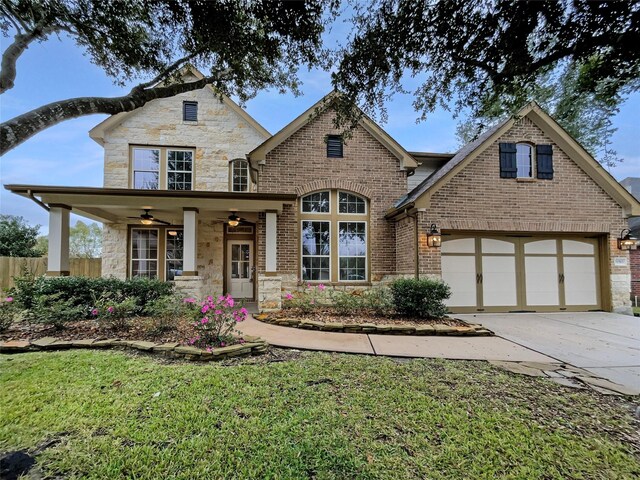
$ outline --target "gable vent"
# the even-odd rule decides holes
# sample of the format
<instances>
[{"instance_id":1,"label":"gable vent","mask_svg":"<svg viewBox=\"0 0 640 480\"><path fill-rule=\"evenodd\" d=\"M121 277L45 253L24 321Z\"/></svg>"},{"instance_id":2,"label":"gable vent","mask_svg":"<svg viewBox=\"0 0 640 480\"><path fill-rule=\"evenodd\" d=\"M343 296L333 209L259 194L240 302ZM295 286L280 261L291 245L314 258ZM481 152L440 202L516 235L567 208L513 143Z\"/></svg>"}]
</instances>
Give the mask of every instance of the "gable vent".
<instances>
[{"instance_id":1,"label":"gable vent","mask_svg":"<svg viewBox=\"0 0 640 480\"><path fill-rule=\"evenodd\" d=\"M343 141L340 135L327 135L327 157L332 158L343 158Z\"/></svg>"},{"instance_id":2,"label":"gable vent","mask_svg":"<svg viewBox=\"0 0 640 480\"><path fill-rule=\"evenodd\" d=\"M191 101L184 101L183 104L183 121L197 121L198 103Z\"/></svg>"}]
</instances>

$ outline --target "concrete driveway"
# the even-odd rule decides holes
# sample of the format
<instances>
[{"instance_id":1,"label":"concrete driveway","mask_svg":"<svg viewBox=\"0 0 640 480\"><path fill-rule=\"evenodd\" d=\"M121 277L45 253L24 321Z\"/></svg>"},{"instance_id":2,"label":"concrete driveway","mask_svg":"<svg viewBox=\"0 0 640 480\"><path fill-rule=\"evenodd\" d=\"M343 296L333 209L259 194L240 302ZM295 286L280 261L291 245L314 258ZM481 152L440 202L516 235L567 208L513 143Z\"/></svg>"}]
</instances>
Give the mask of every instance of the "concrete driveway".
<instances>
[{"instance_id":1,"label":"concrete driveway","mask_svg":"<svg viewBox=\"0 0 640 480\"><path fill-rule=\"evenodd\" d=\"M600 312L586 312L582 313L526 313L453 315L466 321L481 323L499 336L553 358L590 371L614 382L636 389L640 389L640 318L624 315Z\"/></svg>"}]
</instances>

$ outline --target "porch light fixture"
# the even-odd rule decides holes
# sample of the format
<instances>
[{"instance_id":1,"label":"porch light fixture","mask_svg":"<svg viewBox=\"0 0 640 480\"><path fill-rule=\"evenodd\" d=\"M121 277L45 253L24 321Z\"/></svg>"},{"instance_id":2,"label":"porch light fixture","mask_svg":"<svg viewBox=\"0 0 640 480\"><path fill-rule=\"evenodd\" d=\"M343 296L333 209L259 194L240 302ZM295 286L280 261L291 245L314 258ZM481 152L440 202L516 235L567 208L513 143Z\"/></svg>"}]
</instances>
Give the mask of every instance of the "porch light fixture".
<instances>
[{"instance_id":1,"label":"porch light fixture","mask_svg":"<svg viewBox=\"0 0 640 480\"><path fill-rule=\"evenodd\" d=\"M148 225L154 224L152 219L144 218L140 220L141 224Z\"/></svg>"},{"instance_id":2,"label":"porch light fixture","mask_svg":"<svg viewBox=\"0 0 640 480\"><path fill-rule=\"evenodd\" d=\"M177 236L177 233L179 233L175 230L168 230L168 235L173 236Z\"/></svg>"},{"instance_id":3,"label":"porch light fixture","mask_svg":"<svg viewBox=\"0 0 640 480\"><path fill-rule=\"evenodd\" d=\"M625 229L621 231L620 237L617 240L618 249L623 250L630 250L635 248L637 244L637 238L632 237L629 229Z\"/></svg>"},{"instance_id":4,"label":"porch light fixture","mask_svg":"<svg viewBox=\"0 0 640 480\"><path fill-rule=\"evenodd\" d=\"M228 222L229 226L234 227L238 226L240 222L240 218L237 215L233 214L228 217Z\"/></svg>"},{"instance_id":5,"label":"porch light fixture","mask_svg":"<svg viewBox=\"0 0 640 480\"><path fill-rule=\"evenodd\" d=\"M441 234L436 225L437 224L431 224L429 234L428 232L427 242L429 247L436 247L436 248L441 246Z\"/></svg>"}]
</instances>

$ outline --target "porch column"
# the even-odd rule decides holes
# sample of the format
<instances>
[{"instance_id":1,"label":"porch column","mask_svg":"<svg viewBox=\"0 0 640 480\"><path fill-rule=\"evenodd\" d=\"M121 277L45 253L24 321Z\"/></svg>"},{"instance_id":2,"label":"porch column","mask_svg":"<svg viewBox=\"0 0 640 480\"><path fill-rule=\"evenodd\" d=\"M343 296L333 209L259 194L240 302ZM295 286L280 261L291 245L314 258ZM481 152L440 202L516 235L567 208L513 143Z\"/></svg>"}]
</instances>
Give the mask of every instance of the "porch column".
<instances>
[{"instance_id":1,"label":"porch column","mask_svg":"<svg viewBox=\"0 0 640 480\"><path fill-rule=\"evenodd\" d=\"M48 257L47 276L68 276L70 273L69 258L69 229L70 213L71 207L65 205L51 204L49 212L48 252Z\"/></svg>"},{"instance_id":2,"label":"porch column","mask_svg":"<svg viewBox=\"0 0 640 480\"><path fill-rule=\"evenodd\" d=\"M197 238L198 216L199 212L197 208L193 208L185 207L183 211L183 271L182 276L197 276Z\"/></svg>"},{"instance_id":3,"label":"porch column","mask_svg":"<svg viewBox=\"0 0 640 480\"><path fill-rule=\"evenodd\" d=\"M269 273L277 271L277 212L268 211L266 215L265 262L266 272Z\"/></svg>"}]
</instances>

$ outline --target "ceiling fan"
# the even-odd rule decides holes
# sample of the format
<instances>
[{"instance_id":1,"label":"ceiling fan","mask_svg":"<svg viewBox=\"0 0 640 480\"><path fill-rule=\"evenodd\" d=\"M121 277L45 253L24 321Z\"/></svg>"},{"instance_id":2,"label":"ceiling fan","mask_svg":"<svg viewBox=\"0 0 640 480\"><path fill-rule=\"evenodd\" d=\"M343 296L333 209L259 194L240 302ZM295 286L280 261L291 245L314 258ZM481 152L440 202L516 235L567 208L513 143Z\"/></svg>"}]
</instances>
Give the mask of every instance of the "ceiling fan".
<instances>
[{"instance_id":1,"label":"ceiling fan","mask_svg":"<svg viewBox=\"0 0 640 480\"><path fill-rule=\"evenodd\" d=\"M240 217L234 212L232 212L226 219L220 218L216 219L221 222L226 223L230 226L233 227L247 223L245 219Z\"/></svg>"},{"instance_id":2,"label":"ceiling fan","mask_svg":"<svg viewBox=\"0 0 640 480\"><path fill-rule=\"evenodd\" d=\"M158 223L166 225L171 225L171 223L163 220L157 219L149 213L151 209L143 209L144 213L139 216L133 217L127 217L127 218L140 220L141 223L145 225L150 225L154 223Z\"/></svg>"}]
</instances>

